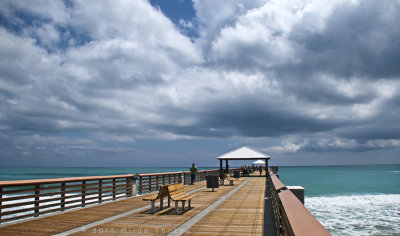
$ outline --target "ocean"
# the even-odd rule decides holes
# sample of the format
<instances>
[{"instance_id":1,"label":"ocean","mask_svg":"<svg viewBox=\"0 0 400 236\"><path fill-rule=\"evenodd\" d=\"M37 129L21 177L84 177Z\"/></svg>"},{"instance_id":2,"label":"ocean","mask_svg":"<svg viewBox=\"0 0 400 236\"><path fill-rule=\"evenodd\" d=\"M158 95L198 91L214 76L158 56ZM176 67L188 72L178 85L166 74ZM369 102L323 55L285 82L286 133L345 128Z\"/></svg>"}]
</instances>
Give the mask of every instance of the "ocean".
<instances>
[{"instance_id":1,"label":"ocean","mask_svg":"<svg viewBox=\"0 0 400 236\"><path fill-rule=\"evenodd\" d=\"M305 205L310 211L332 235L350 236L357 235L400 235L400 165L365 165L361 166L330 166L308 167L279 167L280 178L285 185L290 186L292 185L305 187Z\"/></svg>"},{"instance_id":2,"label":"ocean","mask_svg":"<svg viewBox=\"0 0 400 236\"><path fill-rule=\"evenodd\" d=\"M89 176L98 176L115 175L132 174L155 173L174 172L185 171L189 171L189 167L142 167L138 168L130 167L0 167L0 181L11 180L43 179L56 178L76 177ZM217 169L217 167L198 167L199 170Z\"/></svg>"},{"instance_id":3,"label":"ocean","mask_svg":"<svg viewBox=\"0 0 400 236\"><path fill-rule=\"evenodd\" d=\"M283 183L288 186L303 186L305 190L305 205L310 211L329 231L333 235L400 235L400 165L364 165L362 166L324 166L302 167L280 167L278 172ZM167 167L155 168L88 168L58 167L0 167L0 181L30 179L112 175L122 174L153 173L183 171L188 171L190 167L181 167L171 168ZM199 169L217 169L217 167L199 167Z\"/></svg>"}]
</instances>

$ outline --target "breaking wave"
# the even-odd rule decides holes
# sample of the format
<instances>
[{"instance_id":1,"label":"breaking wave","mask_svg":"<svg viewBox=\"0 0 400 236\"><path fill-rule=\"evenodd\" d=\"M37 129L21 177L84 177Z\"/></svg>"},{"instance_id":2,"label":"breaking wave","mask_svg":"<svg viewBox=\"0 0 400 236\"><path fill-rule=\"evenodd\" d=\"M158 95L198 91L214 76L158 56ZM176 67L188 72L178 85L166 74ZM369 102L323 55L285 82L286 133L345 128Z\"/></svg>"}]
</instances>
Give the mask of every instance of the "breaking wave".
<instances>
[{"instance_id":1,"label":"breaking wave","mask_svg":"<svg viewBox=\"0 0 400 236\"><path fill-rule=\"evenodd\" d=\"M341 196L307 197L305 205L312 213L331 234L340 236L349 235L400 235L400 194L377 194L375 195L357 195Z\"/></svg>"}]
</instances>

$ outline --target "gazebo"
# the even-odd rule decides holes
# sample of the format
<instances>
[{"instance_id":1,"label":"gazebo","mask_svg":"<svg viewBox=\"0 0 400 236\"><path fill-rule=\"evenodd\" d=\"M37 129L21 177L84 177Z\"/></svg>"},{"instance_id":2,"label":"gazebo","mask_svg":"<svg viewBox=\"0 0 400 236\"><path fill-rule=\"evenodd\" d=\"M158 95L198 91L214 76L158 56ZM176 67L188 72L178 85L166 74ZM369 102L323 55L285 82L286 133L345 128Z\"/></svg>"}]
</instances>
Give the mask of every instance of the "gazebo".
<instances>
[{"instance_id":1,"label":"gazebo","mask_svg":"<svg viewBox=\"0 0 400 236\"><path fill-rule=\"evenodd\" d=\"M216 158L220 160L220 171L222 174L223 170L223 160L225 160L226 164L226 171L227 173L229 169L229 165L228 161L231 160L260 160L260 159L265 161L265 166L267 170L268 168L268 161L270 158L270 156L255 150L252 148L247 146L243 146L243 147L237 149L230 152L224 154Z\"/></svg>"}]
</instances>

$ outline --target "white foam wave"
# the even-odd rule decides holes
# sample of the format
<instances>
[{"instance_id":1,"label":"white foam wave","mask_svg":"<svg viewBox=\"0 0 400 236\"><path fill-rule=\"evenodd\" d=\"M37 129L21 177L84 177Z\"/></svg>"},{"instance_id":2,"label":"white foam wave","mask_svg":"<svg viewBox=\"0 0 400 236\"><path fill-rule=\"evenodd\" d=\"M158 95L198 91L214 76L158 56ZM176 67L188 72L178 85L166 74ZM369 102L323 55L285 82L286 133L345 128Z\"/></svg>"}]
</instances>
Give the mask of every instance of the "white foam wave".
<instances>
[{"instance_id":1,"label":"white foam wave","mask_svg":"<svg viewBox=\"0 0 400 236\"><path fill-rule=\"evenodd\" d=\"M359 195L343 196L321 197L309 197L304 200L306 200L305 205L320 222L329 230L332 235L400 235L400 194L380 194L378 195Z\"/></svg>"}]
</instances>

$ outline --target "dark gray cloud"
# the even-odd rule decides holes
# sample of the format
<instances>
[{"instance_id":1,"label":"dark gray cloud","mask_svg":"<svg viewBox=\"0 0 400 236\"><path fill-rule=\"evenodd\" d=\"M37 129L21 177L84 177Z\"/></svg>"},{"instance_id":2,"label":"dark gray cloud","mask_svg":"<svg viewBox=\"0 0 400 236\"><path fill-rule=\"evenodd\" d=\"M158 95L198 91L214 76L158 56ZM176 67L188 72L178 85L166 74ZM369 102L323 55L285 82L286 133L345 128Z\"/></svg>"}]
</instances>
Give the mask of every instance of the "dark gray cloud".
<instances>
[{"instance_id":1,"label":"dark gray cloud","mask_svg":"<svg viewBox=\"0 0 400 236\"><path fill-rule=\"evenodd\" d=\"M400 52L400 31L395 22L400 22L399 5L397 1L387 1L379 3L371 1L361 1L356 4L343 3L337 6L327 18L322 29L307 29L307 25L301 22L293 28L290 38L304 48L304 52L302 55L303 61L299 66L309 69L313 72L320 71L327 72L341 78L350 78L354 76L358 77L374 79L384 78L393 79L399 78L400 72L398 64Z\"/></svg>"},{"instance_id":2,"label":"dark gray cloud","mask_svg":"<svg viewBox=\"0 0 400 236\"><path fill-rule=\"evenodd\" d=\"M354 2L332 1L325 3L302 1L297 4L279 1L258 1L249 3L239 0L234 2L195 1L198 38L187 38L174 23L146 1L130 2L108 1L91 4L75 1L68 4L62 1L52 1L35 4L28 2L1 1L0 9L0 132L2 162L17 156L23 157L22 163L44 156L49 160L52 156L65 157L73 155L92 160L97 156L107 164L106 156L116 155L122 163L129 163L130 154L139 164L140 156L145 154L157 159L166 151L179 162L182 154L167 149L152 153L150 144L180 147L183 139L197 141L210 148L212 141L234 148L245 137L262 150L278 155L289 155L295 153L324 153L381 150L397 150L400 146L399 128L400 74L400 29L396 26L400 20L400 5L398 1L362 1ZM192 156L202 150L194 148L185 152ZM214 153L205 153L209 159Z\"/></svg>"}]
</instances>

